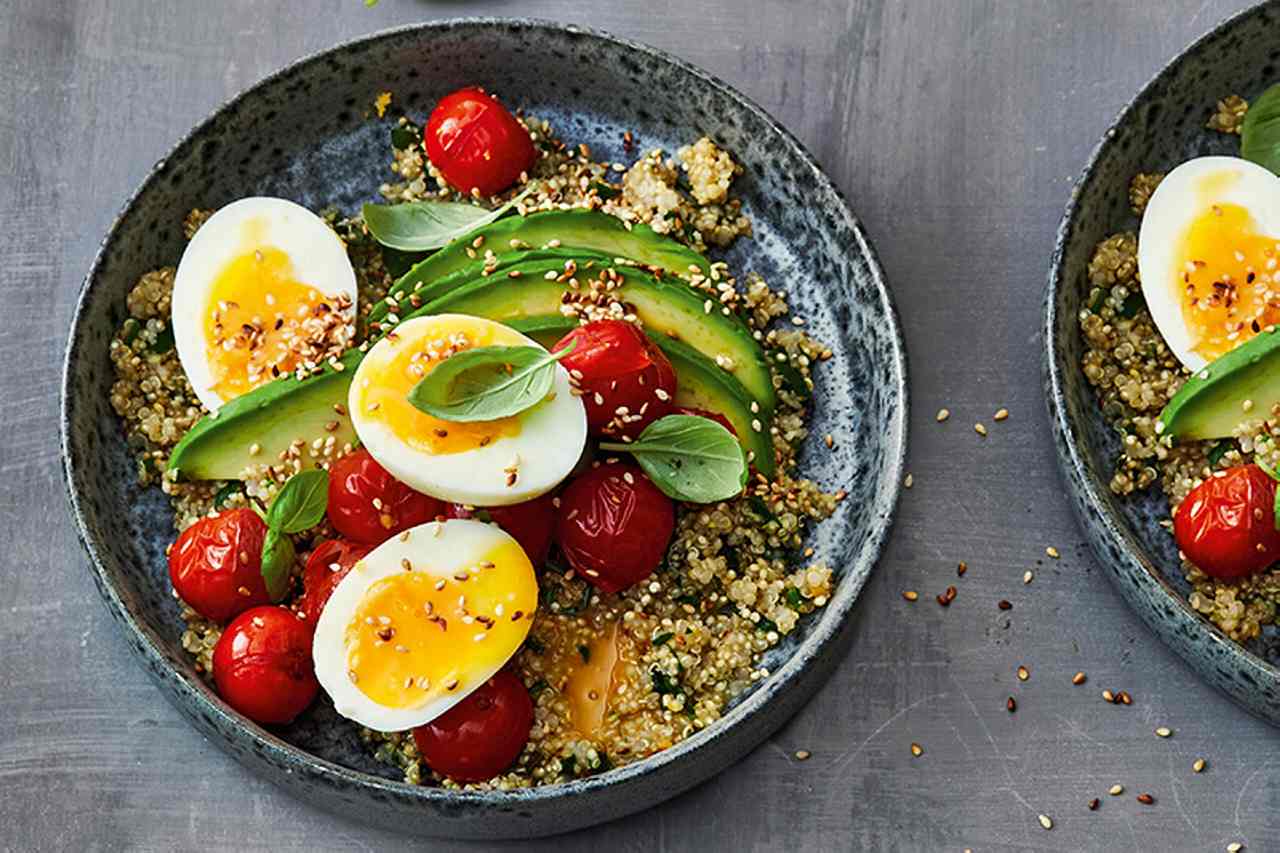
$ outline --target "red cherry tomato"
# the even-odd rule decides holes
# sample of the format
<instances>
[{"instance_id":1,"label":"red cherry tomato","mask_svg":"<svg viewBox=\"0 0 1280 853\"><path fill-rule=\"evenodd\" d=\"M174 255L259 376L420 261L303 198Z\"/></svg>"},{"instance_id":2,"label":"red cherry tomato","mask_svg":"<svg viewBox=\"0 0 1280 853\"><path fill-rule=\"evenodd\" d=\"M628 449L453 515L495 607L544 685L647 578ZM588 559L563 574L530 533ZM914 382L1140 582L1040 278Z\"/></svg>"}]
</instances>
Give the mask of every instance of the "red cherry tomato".
<instances>
[{"instance_id":1,"label":"red cherry tomato","mask_svg":"<svg viewBox=\"0 0 1280 853\"><path fill-rule=\"evenodd\" d=\"M262 546L268 528L254 510L242 508L225 511L213 517L202 518L181 533L169 551L170 580L181 599L207 619L221 623L252 607L269 603L270 599L261 571Z\"/></svg>"},{"instance_id":2,"label":"red cherry tomato","mask_svg":"<svg viewBox=\"0 0 1280 853\"><path fill-rule=\"evenodd\" d=\"M725 415L715 412L698 408L686 407L677 407L674 413L702 417L715 421L725 428L737 438L737 431Z\"/></svg>"},{"instance_id":3,"label":"red cherry tomato","mask_svg":"<svg viewBox=\"0 0 1280 853\"><path fill-rule=\"evenodd\" d=\"M467 87L456 91L441 99L429 117L424 133L424 142L429 159L451 186L466 193L478 190L483 196L492 196L512 185L522 173L530 169L536 158L536 151L529 134L508 110L478 87Z\"/></svg>"},{"instance_id":4,"label":"red cherry tomato","mask_svg":"<svg viewBox=\"0 0 1280 853\"><path fill-rule=\"evenodd\" d=\"M363 448L335 461L330 467L327 512L333 527L344 536L357 542L376 545L402 531L443 515L444 505L441 501L416 491L393 477Z\"/></svg>"},{"instance_id":5,"label":"red cherry tomato","mask_svg":"<svg viewBox=\"0 0 1280 853\"><path fill-rule=\"evenodd\" d=\"M638 466L626 462L597 466L573 480L562 494L556 538L571 567L597 588L607 593L616 592L629 587L649 576L661 562L674 528L674 503L652 483Z\"/></svg>"},{"instance_id":6,"label":"red cherry tomato","mask_svg":"<svg viewBox=\"0 0 1280 853\"><path fill-rule=\"evenodd\" d=\"M295 613L280 606L263 606L244 612L225 629L213 651L213 679L222 698L237 711L258 723L269 724L287 723L304 711L316 695L319 685L314 675L312 659L312 628Z\"/></svg>"},{"instance_id":7,"label":"red cherry tomato","mask_svg":"<svg viewBox=\"0 0 1280 853\"><path fill-rule=\"evenodd\" d=\"M1216 472L1190 492L1179 506L1174 517L1175 540L1186 558L1208 575L1221 579L1238 578L1258 572L1280 559L1280 532L1276 528L1274 509L1276 482L1259 465L1247 464Z\"/></svg>"},{"instance_id":8,"label":"red cherry tomato","mask_svg":"<svg viewBox=\"0 0 1280 853\"><path fill-rule=\"evenodd\" d=\"M533 703L526 688L519 678L508 670L502 670L444 714L427 724L413 729L414 740L422 757L432 769L460 782L479 782L493 778L512 764L526 744L533 720Z\"/></svg>"},{"instance_id":9,"label":"red cherry tomato","mask_svg":"<svg viewBox=\"0 0 1280 853\"><path fill-rule=\"evenodd\" d=\"M547 494L531 500L512 505L497 507L470 507L460 504L451 504L446 511L450 518L487 518L518 541L536 570L546 562L552 540L558 511L555 506L553 495Z\"/></svg>"},{"instance_id":10,"label":"red cherry tomato","mask_svg":"<svg viewBox=\"0 0 1280 853\"><path fill-rule=\"evenodd\" d=\"M304 569L304 595L299 609L310 625L314 626L334 589L356 563L372 550L371 546L339 539L321 542L311 554Z\"/></svg>"},{"instance_id":11,"label":"red cherry tomato","mask_svg":"<svg viewBox=\"0 0 1280 853\"><path fill-rule=\"evenodd\" d=\"M619 320L598 320L576 328L554 345L552 351L559 351L575 341L575 349L560 361L583 393L581 398L586 406L589 430L592 434L635 438L649 424L672 411L676 385L675 373L669 361L659 348L634 324Z\"/></svg>"}]
</instances>

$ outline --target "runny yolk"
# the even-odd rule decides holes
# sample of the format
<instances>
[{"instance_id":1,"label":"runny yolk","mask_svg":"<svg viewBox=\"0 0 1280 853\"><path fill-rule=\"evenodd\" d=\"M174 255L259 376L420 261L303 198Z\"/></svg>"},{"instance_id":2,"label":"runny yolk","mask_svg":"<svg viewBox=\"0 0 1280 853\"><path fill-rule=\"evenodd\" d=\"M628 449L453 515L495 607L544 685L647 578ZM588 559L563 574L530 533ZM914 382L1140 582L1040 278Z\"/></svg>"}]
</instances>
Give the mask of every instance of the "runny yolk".
<instances>
[{"instance_id":1,"label":"runny yolk","mask_svg":"<svg viewBox=\"0 0 1280 853\"><path fill-rule=\"evenodd\" d=\"M305 355L308 342L317 328L333 324L342 308L318 290L295 280L289 255L277 248L266 246L244 252L226 265L213 282L205 315L206 350L214 381L212 388L224 399L233 399L257 386L294 370Z\"/></svg>"},{"instance_id":2,"label":"runny yolk","mask_svg":"<svg viewBox=\"0 0 1280 853\"><path fill-rule=\"evenodd\" d=\"M1180 273L1182 317L1195 342L1193 349L1210 361L1233 349L1266 327L1280 323L1280 290L1276 279L1277 259L1280 246L1276 239L1259 233L1248 210L1236 204L1215 204L1192 222L1184 239Z\"/></svg>"},{"instance_id":3,"label":"runny yolk","mask_svg":"<svg viewBox=\"0 0 1280 853\"><path fill-rule=\"evenodd\" d=\"M369 586L344 631L348 677L363 694L380 706L400 709L417 707L434 698L465 693L498 668L518 649L528 632L537 603L536 577L526 555L515 542L500 544L464 572L444 577L423 570L410 570L382 578Z\"/></svg>"},{"instance_id":4,"label":"runny yolk","mask_svg":"<svg viewBox=\"0 0 1280 853\"><path fill-rule=\"evenodd\" d=\"M473 422L451 422L437 418L414 407L407 399L412 388L449 355L471 348L495 345L520 345L526 342L516 333L504 334L505 329L484 323L470 324L441 320L431 326L429 332L409 338L391 333L387 339L388 349L370 353L362 364L361 373L369 383L362 382L359 405L365 418L383 423L401 440L416 450L436 455L453 454L485 446L499 438L519 435L521 425L519 416Z\"/></svg>"},{"instance_id":5,"label":"runny yolk","mask_svg":"<svg viewBox=\"0 0 1280 853\"><path fill-rule=\"evenodd\" d=\"M584 662L571 667L565 686L565 694L568 699L573 727L583 736L590 737L603 726L610 699L621 680L625 658L620 648L618 624L615 622L589 643Z\"/></svg>"}]
</instances>

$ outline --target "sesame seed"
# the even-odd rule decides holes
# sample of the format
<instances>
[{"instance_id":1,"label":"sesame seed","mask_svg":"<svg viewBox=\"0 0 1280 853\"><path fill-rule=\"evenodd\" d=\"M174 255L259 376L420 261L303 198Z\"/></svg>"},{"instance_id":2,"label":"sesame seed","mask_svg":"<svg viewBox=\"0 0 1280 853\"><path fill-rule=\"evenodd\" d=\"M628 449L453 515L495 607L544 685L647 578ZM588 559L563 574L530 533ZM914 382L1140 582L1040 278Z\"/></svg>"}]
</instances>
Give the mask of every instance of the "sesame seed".
<instances>
[{"instance_id":1,"label":"sesame seed","mask_svg":"<svg viewBox=\"0 0 1280 853\"><path fill-rule=\"evenodd\" d=\"M1046 554L1050 557L1054 559L1060 559L1060 552L1054 547L1050 546L1046 548Z\"/></svg>"},{"instance_id":2,"label":"sesame seed","mask_svg":"<svg viewBox=\"0 0 1280 853\"><path fill-rule=\"evenodd\" d=\"M902 597L906 600L910 602L915 602L918 598L918 592L914 590L907 590L902 593Z\"/></svg>"},{"instance_id":3,"label":"sesame seed","mask_svg":"<svg viewBox=\"0 0 1280 853\"><path fill-rule=\"evenodd\" d=\"M1030 584L1034 576L1032 571L1028 570L1024 573L1023 580L1023 584Z\"/></svg>"},{"instance_id":4,"label":"sesame seed","mask_svg":"<svg viewBox=\"0 0 1280 853\"><path fill-rule=\"evenodd\" d=\"M1019 666L1016 673L1019 680L1024 681L1024 682L1028 680L1030 674L1028 669L1024 666Z\"/></svg>"},{"instance_id":5,"label":"sesame seed","mask_svg":"<svg viewBox=\"0 0 1280 853\"><path fill-rule=\"evenodd\" d=\"M920 757L923 753L923 748L920 744L916 743L911 743L910 748L911 754L915 757Z\"/></svg>"},{"instance_id":6,"label":"sesame seed","mask_svg":"<svg viewBox=\"0 0 1280 853\"><path fill-rule=\"evenodd\" d=\"M1113 796L1118 796L1122 794L1124 790L1123 786L1119 784L1114 784L1109 788L1108 793Z\"/></svg>"},{"instance_id":7,"label":"sesame seed","mask_svg":"<svg viewBox=\"0 0 1280 853\"><path fill-rule=\"evenodd\" d=\"M1003 599L998 601L997 605L1000 610L1004 610L1006 611L1012 609L1012 603L1007 600Z\"/></svg>"},{"instance_id":8,"label":"sesame seed","mask_svg":"<svg viewBox=\"0 0 1280 853\"><path fill-rule=\"evenodd\" d=\"M801 750L795 751L795 756L796 760L801 761L805 761L811 757L811 752L807 750Z\"/></svg>"},{"instance_id":9,"label":"sesame seed","mask_svg":"<svg viewBox=\"0 0 1280 853\"><path fill-rule=\"evenodd\" d=\"M950 411L946 408L942 408L938 410L935 418L937 422L943 422L947 420L950 416Z\"/></svg>"},{"instance_id":10,"label":"sesame seed","mask_svg":"<svg viewBox=\"0 0 1280 853\"><path fill-rule=\"evenodd\" d=\"M1053 822L1051 818L1044 814L1040 814L1038 818L1040 825L1046 830L1051 830L1053 827Z\"/></svg>"},{"instance_id":11,"label":"sesame seed","mask_svg":"<svg viewBox=\"0 0 1280 853\"><path fill-rule=\"evenodd\" d=\"M1009 713L1013 713L1017 710L1017 705L1016 701L1013 696L1009 696L1006 702L1006 708Z\"/></svg>"},{"instance_id":12,"label":"sesame seed","mask_svg":"<svg viewBox=\"0 0 1280 853\"><path fill-rule=\"evenodd\" d=\"M1083 671L1079 671L1071 679L1073 685L1083 685L1087 679L1086 675Z\"/></svg>"},{"instance_id":13,"label":"sesame seed","mask_svg":"<svg viewBox=\"0 0 1280 853\"><path fill-rule=\"evenodd\" d=\"M912 488L914 480L912 473L907 473L904 479L903 486L908 489Z\"/></svg>"},{"instance_id":14,"label":"sesame seed","mask_svg":"<svg viewBox=\"0 0 1280 853\"><path fill-rule=\"evenodd\" d=\"M1198 757L1192 766L1193 772L1200 773L1206 768L1206 760Z\"/></svg>"},{"instance_id":15,"label":"sesame seed","mask_svg":"<svg viewBox=\"0 0 1280 853\"><path fill-rule=\"evenodd\" d=\"M994 421L1002 421L1008 418L1009 414L1007 407L998 409L993 416Z\"/></svg>"},{"instance_id":16,"label":"sesame seed","mask_svg":"<svg viewBox=\"0 0 1280 853\"><path fill-rule=\"evenodd\" d=\"M1155 729L1155 734L1159 737L1163 738L1167 738L1171 736L1173 731L1167 727L1159 727Z\"/></svg>"},{"instance_id":17,"label":"sesame seed","mask_svg":"<svg viewBox=\"0 0 1280 853\"><path fill-rule=\"evenodd\" d=\"M974 424L974 430L981 436L987 436L987 429L983 424L979 422Z\"/></svg>"},{"instance_id":18,"label":"sesame seed","mask_svg":"<svg viewBox=\"0 0 1280 853\"><path fill-rule=\"evenodd\" d=\"M1226 847L1227 853L1240 853L1244 848L1243 844L1239 842L1233 842Z\"/></svg>"},{"instance_id":19,"label":"sesame seed","mask_svg":"<svg viewBox=\"0 0 1280 853\"><path fill-rule=\"evenodd\" d=\"M1102 698L1107 702L1113 703L1116 701L1114 695L1112 691L1108 689L1104 689L1102 692Z\"/></svg>"},{"instance_id":20,"label":"sesame seed","mask_svg":"<svg viewBox=\"0 0 1280 853\"><path fill-rule=\"evenodd\" d=\"M1138 802L1147 805L1152 805L1155 801L1153 796L1148 793L1139 793L1136 798Z\"/></svg>"}]
</instances>

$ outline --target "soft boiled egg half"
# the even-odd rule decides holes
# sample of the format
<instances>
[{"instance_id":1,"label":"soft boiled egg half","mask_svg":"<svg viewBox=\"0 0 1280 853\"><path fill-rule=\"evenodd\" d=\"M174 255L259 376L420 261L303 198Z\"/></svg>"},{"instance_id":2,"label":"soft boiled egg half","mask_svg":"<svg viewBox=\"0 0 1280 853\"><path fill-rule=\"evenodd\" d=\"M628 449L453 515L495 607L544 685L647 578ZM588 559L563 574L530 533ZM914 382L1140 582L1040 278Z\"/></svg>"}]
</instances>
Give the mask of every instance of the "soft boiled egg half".
<instances>
[{"instance_id":1,"label":"soft boiled egg half","mask_svg":"<svg viewBox=\"0 0 1280 853\"><path fill-rule=\"evenodd\" d=\"M1143 295L1155 323L1172 352L1190 371L1198 370L1280 320L1280 179L1260 165L1236 157L1213 156L1193 159L1179 165L1163 178L1150 198L1142 220L1138 244L1138 261Z\"/></svg>"},{"instance_id":2,"label":"soft boiled egg half","mask_svg":"<svg viewBox=\"0 0 1280 853\"><path fill-rule=\"evenodd\" d=\"M185 250L176 273L172 301L172 325L178 357L198 399L211 411L257 386L302 367L312 367L341 354L353 338L357 293L356 278L342 241L326 223L304 207L281 198L248 197L221 208L199 228Z\"/></svg>"},{"instance_id":3,"label":"soft boiled egg half","mask_svg":"<svg viewBox=\"0 0 1280 853\"><path fill-rule=\"evenodd\" d=\"M427 523L395 536L368 554L339 582L317 622L312 646L316 676L341 715L378 732L402 731L434 720L494 675L520 647L528 633L539 597L534 569L518 542L496 526L470 519Z\"/></svg>"},{"instance_id":4,"label":"soft boiled egg half","mask_svg":"<svg viewBox=\"0 0 1280 853\"><path fill-rule=\"evenodd\" d=\"M417 409L408 400L412 388L449 356L471 348L494 346L539 346L536 342L511 328L488 319L458 314L440 314L405 320L369 350L353 376L348 401L352 423L364 447L390 474L418 491L450 502L486 506L508 505L531 499L550 491L570 473L581 457L588 434L585 407L572 392L568 372L557 363L552 389L547 398L517 415L493 420L461 423L442 420Z\"/></svg>"}]
</instances>

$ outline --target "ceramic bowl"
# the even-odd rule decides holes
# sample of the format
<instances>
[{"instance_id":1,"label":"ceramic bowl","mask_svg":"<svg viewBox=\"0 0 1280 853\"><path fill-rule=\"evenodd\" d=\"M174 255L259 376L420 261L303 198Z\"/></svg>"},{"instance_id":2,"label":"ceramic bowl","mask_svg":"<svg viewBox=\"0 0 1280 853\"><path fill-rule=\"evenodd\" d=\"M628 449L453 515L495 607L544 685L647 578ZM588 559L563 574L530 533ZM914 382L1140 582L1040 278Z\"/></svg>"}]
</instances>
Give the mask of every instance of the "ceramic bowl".
<instances>
[{"instance_id":1,"label":"ceramic bowl","mask_svg":"<svg viewBox=\"0 0 1280 853\"><path fill-rule=\"evenodd\" d=\"M1205 128L1216 101L1232 93L1251 99L1280 78L1280 5L1272 1L1228 19L1177 56L1127 106L1099 144L1075 188L1058 232L1045 307L1045 385L1059 459L1073 504L1097 558L1130 605L1162 639L1207 680L1253 713L1280 725L1280 659L1275 628L1268 628L1261 639L1243 646L1233 641L1186 604L1189 586L1181 574L1175 541L1157 522L1168 517L1168 503L1160 489L1117 498L1108 487L1120 447L1119 437L1106 423L1079 365L1083 350L1077 315L1088 292L1086 267L1096 243L1113 232L1137 229L1127 196L1128 181L1137 172L1163 172L1196 155L1239 153L1239 140Z\"/></svg>"},{"instance_id":2,"label":"ceramic bowl","mask_svg":"<svg viewBox=\"0 0 1280 853\"><path fill-rule=\"evenodd\" d=\"M907 406L904 353L894 309L873 251L844 198L795 139L752 103L711 75L651 48L580 28L523 20L471 19L419 25L362 38L293 64L226 103L162 159L119 213L85 280L69 338L63 381L62 441L70 506L103 599L160 689L206 735L251 768L299 797L336 813L409 832L471 838L523 837L564 831L639 811L704 781L762 742L811 696L843 652L842 629L884 543L894 510L904 457ZM709 133L747 167L737 185L757 233L727 254L735 269L758 271L785 288L835 356L819 370L813 435L836 434L836 449L806 447L802 470L831 489L844 488L849 496L835 518L815 529L810 544L839 574L831 602L765 658L770 674L710 728L646 760L567 784L510 792L466 793L402 784L399 773L372 760L352 725L337 719L323 697L294 725L266 730L233 713L197 674L179 644L182 625L167 577L164 548L173 537L171 513L159 489L141 489L108 395L112 380L108 342L124 316L126 293L141 272L178 261L183 248L181 218L191 207L215 207L251 193L282 196L316 209L330 204L353 211L387 179L389 118L366 117L377 92L391 89L397 106L420 120L439 97L465 84L482 84L554 125L566 140L588 143L596 155L624 160L623 131L633 131L640 150L678 147Z\"/></svg>"}]
</instances>

